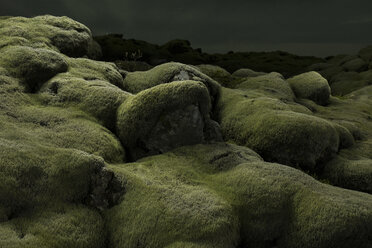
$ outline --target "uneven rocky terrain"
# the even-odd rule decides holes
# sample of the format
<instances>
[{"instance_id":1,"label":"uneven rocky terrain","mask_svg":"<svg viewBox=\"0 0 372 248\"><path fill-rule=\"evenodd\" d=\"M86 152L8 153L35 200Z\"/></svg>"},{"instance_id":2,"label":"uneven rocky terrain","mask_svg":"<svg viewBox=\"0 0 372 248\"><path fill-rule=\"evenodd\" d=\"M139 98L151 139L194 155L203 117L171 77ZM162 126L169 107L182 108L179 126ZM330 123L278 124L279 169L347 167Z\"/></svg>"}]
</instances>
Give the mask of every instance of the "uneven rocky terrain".
<instances>
[{"instance_id":1,"label":"uneven rocky terrain","mask_svg":"<svg viewBox=\"0 0 372 248\"><path fill-rule=\"evenodd\" d=\"M356 56L339 55L302 68L302 74L285 77L277 72L257 72L243 66L233 73L213 64L192 65L170 62L147 68L140 64L141 71L126 70L117 63L98 61L102 56L101 46L93 40L91 32L87 27L67 17L39 16L33 18L0 17L0 247L13 248L67 247L88 248L129 248L133 247L200 248L258 247L309 248L372 247L372 60L372 47L363 48Z\"/></svg>"}]
</instances>

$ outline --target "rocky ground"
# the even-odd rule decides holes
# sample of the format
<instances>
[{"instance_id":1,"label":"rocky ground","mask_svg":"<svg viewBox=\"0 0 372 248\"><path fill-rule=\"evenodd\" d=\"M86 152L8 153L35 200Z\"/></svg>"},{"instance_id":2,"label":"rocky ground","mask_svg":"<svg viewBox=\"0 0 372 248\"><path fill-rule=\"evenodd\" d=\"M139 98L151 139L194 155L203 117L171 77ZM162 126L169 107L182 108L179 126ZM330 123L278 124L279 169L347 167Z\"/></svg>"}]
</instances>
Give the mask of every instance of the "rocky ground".
<instances>
[{"instance_id":1,"label":"rocky ground","mask_svg":"<svg viewBox=\"0 0 372 248\"><path fill-rule=\"evenodd\" d=\"M216 65L189 65L176 62L164 63L154 67L142 62L126 60L124 64L98 61L103 53L87 27L66 17L39 16L34 18L0 17L0 247L19 248L49 247L108 248L147 247L185 248L274 247L293 248L372 247L372 85L372 47L362 49L357 56L337 56L301 66L302 74L289 76L274 72L258 72L243 66L233 73ZM123 70L129 63L133 70Z\"/></svg>"}]
</instances>

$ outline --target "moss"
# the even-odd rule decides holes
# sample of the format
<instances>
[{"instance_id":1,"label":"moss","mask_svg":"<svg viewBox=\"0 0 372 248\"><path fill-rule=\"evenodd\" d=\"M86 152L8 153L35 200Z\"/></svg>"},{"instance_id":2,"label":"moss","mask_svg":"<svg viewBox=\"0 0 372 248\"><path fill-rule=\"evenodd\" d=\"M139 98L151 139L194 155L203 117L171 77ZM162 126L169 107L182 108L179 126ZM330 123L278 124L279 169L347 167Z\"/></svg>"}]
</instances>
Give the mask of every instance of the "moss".
<instances>
[{"instance_id":1,"label":"moss","mask_svg":"<svg viewBox=\"0 0 372 248\"><path fill-rule=\"evenodd\" d=\"M141 158L147 154L157 154L178 146L203 142L204 138L203 129L207 129L207 124L210 123L209 114L211 106L210 99L207 88L202 83L194 81L181 81L157 86L141 92L124 102L121 106L118 111L117 132L123 145L130 151L133 159Z\"/></svg>"},{"instance_id":2,"label":"moss","mask_svg":"<svg viewBox=\"0 0 372 248\"><path fill-rule=\"evenodd\" d=\"M361 232L357 231L369 229L366 213L371 211L368 205L371 199L369 195L365 195L355 192L347 191L322 184L298 171L285 166L260 162L262 163L241 164L232 170L212 177L214 185L220 184L219 190L227 190L226 195L235 195L232 199L233 203L239 210L240 215L242 240L243 245L250 245L256 247L270 247L274 245L278 247L325 247L349 247L353 245L368 247L369 231ZM344 236L352 237L349 239ZM361 206L364 206L362 211Z\"/></svg>"},{"instance_id":3,"label":"moss","mask_svg":"<svg viewBox=\"0 0 372 248\"><path fill-rule=\"evenodd\" d=\"M95 117L100 120L102 124L111 130L115 130L116 114L117 110L121 103L125 101L131 94L123 91L119 87L122 83L122 77L114 65L106 63L93 61L85 59L69 59L70 68L68 72L59 74L47 82L41 90L41 101L45 104L62 107L68 107L70 106L77 107L91 114Z\"/></svg>"},{"instance_id":4,"label":"moss","mask_svg":"<svg viewBox=\"0 0 372 248\"><path fill-rule=\"evenodd\" d=\"M306 98L312 100L320 105L326 105L329 101L329 97L331 93L330 88L326 79L322 77L319 73L312 71L314 72L310 72L298 75L287 80L293 90L295 94L298 98Z\"/></svg>"},{"instance_id":5,"label":"moss","mask_svg":"<svg viewBox=\"0 0 372 248\"><path fill-rule=\"evenodd\" d=\"M103 166L103 160L83 152L71 149L52 148L45 146L25 141L21 141L14 139L11 141L1 138L1 156L2 160L1 173L1 205L7 209L7 216L17 215L23 211L33 207L43 205L51 201L61 200L71 202L83 202L88 195L90 188L90 177Z\"/></svg>"},{"instance_id":6,"label":"moss","mask_svg":"<svg viewBox=\"0 0 372 248\"><path fill-rule=\"evenodd\" d=\"M45 145L50 145L54 147L77 149L92 154L103 157L106 161L113 162L119 162L125 160L125 153L118 139L109 131L95 122L96 121L84 113L75 109L64 109L53 107L23 106L18 109L12 111L10 118L0 118L0 123L2 123L3 131L0 132L0 137L10 140L26 140Z\"/></svg>"},{"instance_id":7,"label":"moss","mask_svg":"<svg viewBox=\"0 0 372 248\"><path fill-rule=\"evenodd\" d=\"M117 66L113 63L94 61L89 59L79 58L76 59L69 59L68 61L70 68L68 72L72 75L76 77L81 78L92 81L97 80L106 81L113 85L123 89L123 79L121 75Z\"/></svg>"},{"instance_id":8,"label":"moss","mask_svg":"<svg viewBox=\"0 0 372 248\"><path fill-rule=\"evenodd\" d=\"M368 69L368 64L363 59L359 58L355 58L355 59L350 60L342 64L342 67L347 71L352 71L359 72L364 71Z\"/></svg>"},{"instance_id":9,"label":"moss","mask_svg":"<svg viewBox=\"0 0 372 248\"><path fill-rule=\"evenodd\" d=\"M370 240L372 212L371 205L372 199L370 195L342 189L320 183L302 172L286 166L263 162L251 150L232 145L217 143L213 144L182 147L165 154L146 158L134 163L109 166L127 185L127 192L121 203L106 212L109 235L109 245L120 248L137 246L162 247L273 247L297 247L299 243L304 247L350 247L355 246L370 247ZM227 167L220 168L216 165L223 161L226 155L242 159ZM245 154L247 160L240 157L241 153Z\"/></svg>"},{"instance_id":10,"label":"moss","mask_svg":"<svg viewBox=\"0 0 372 248\"><path fill-rule=\"evenodd\" d=\"M232 140L240 145L244 145L251 148L260 154L265 160L278 162L286 164L300 167L306 170L320 169L315 166L329 159L338 151L339 143L339 137L336 130L331 123L319 118L299 112L304 111L300 108L294 107L295 105L287 104L276 99L260 96L258 97L247 91L242 91L223 89L218 107L219 113L219 119L223 136L225 140Z\"/></svg>"},{"instance_id":11,"label":"moss","mask_svg":"<svg viewBox=\"0 0 372 248\"><path fill-rule=\"evenodd\" d=\"M150 70L143 72L136 72L128 73L124 81L124 90L133 93L137 93L143 90L153 87L157 85L168 83L173 81L192 80L199 81L206 85L209 91L213 102L218 96L219 88L219 84L206 75L202 73L198 70L190 66L179 63L176 63L168 63L157 66Z\"/></svg>"},{"instance_id":12,"label":"moss","mask_svg":"<svg viewBox=\"0 0 372 248\"><path fill-rule=\"evenodd\" d=\"M246 79L235 88L249 90L257 90L264 93L264 94L270 96L271 94L275 98L286 101L293 101L294 97L294 93L289 85L284 79L282 75L274 72L264 75Z\"/></svg>"},{"instance_id":13,"label":"moss","mask_svg":"<svg viewBox=\"0 0 372 248\"><path fill-rule=\"evenodd\" d=\"M227 71L224 69L218 66L205 64L201 64L201 65L194 66L203 73L208 76L220 83L221 85L225 85L232 81L233 79L232 75Z\"/></svg>"},{"instance_id":14,"label":"moss","mask_svg":"<svg viewBox=\"0 0 372 248\"><path fill-rule=\"evenodd\" d=\"M87 55L88 51L89 43L92 39L90 30L85 26L67 17L56 17L47 15L30 18L20 17L13 17L0 20L0 36L3 37L0 48L5 46L16 45L29 46L37 48L49 48L63 53L69 56L76 57Z\"/></svg>"},{"instance_id":15,"label":"moss","mask_svg":"<svg viewBox=\"0 0 372 248\"><path fill-rule=\"evenodd\" d=\"M25 247L29 248L46 247L53 247L60 248L71 247L88 248L102 247L104 244L104 228L103 221L97 212L87 209L85 206L60 204L59 206L43 209L38 209L32 212L0 224L0 247L18 248Z\"/></svg>"},{"instance_id":16,"label":"moss","mask_svg":"<svg viewBox=\"0 0 372 248\"><path fill-rule=\"evenodd\" d=\"M344 71L342 67L338 66L334 66L327 68L320 71L319 70L319 74L320 74L326 79L330 81L332 81L332 78L338 74Z\"/></svg>"},{"instance_id":17,"label":"moss","mask_svg":"<svg viewBox=\"0 0 372 248\"><path fill-rule=\"evenodd\" d=\"M261 72L257 72L247 68L241 68L243 69L236 70L232 75L236 77L246 78L247 77L255 77L264 75L267 73Z\"/></svg>"},{"instance_id":18,"label":"moss","mask_svg":"<svg viewBox=\"0 0 372 248\"><path fill-rule=\"evenodd\" d=\"M333 185L339 186L350 189L372 193L372 159L362 158L352 160L342 157L344 156L339 156L327 164L326 168L322 175L323 178L327 178Z\"/></svg>"},{"instance_id":19,"label":"moss","mask_svg":"<svg viewBox=\"0 0 372 248\"><path fill-rule=\"evenodd\" d=\"M8 71L11 76L18 78L26 85L26 90L30 92L34 92L38 90L41 85L49 79L59 73L67 71L68 66L64 57L60 53L45 49L35 49L27 47L16 46L12 46L1 50L0 57L0 66L4 67Z\"/></svg>"},{"instance_id":20,"label":"moss","mask_svg":"<svg viewBox=\"0 0 372 248\"><path fill-rule=\"evenodd\" d=\"M372 46L368 46L364 48L359 51L358 55L367 62L371 62L372 60Z\"/></svg>"}]
</instances>

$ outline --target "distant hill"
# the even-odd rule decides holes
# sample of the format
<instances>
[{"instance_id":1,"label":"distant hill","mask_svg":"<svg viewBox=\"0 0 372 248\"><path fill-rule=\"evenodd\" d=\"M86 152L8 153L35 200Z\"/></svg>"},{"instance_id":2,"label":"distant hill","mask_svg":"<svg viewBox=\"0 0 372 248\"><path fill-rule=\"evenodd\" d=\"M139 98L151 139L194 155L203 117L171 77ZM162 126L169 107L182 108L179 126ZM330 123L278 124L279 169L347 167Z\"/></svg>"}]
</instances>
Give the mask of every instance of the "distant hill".
<instances>
[{"instance_id":1,"label":"distant hill","mask_svg":"<svg viewBox=\"0 0 372 248\"><path fill-rule=\"evenodd\" d=\"M207 64L217 65L232 73L237 70L243 68L249 68L257 71L270 72L275 71L280 73L287 77L295 75L301 72L307 67L312 64L324 62L324 59L311 56L298 56L283 51L261 52L235 52L231 51L225 54L213 54L203 53L201 48L194 49L189 41L185 40L173 40L161 45L152 44L146 41L131 39L124 39L122 34L108 34L110 35L96 36L93 38L99 43L102 48L103 55L102 59L106 61L131 60L144 61L151 65L156 65L167 62L174 61L192 65ZM137 56L140 52L141 57Z\"/></svg>"}]
</instances>

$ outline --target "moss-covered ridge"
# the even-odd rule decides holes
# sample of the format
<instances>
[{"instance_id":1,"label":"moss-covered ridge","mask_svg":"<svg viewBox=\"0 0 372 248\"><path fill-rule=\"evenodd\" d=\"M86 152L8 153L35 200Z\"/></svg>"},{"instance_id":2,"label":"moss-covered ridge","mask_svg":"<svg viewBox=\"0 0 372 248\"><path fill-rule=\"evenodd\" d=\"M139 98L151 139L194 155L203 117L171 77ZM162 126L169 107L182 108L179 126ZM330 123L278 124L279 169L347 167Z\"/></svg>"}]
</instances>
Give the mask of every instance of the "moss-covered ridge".
<instances>
[{"instance_id":1,"label":"moss-covered ridge","mask_svg":"<svg viewBox=\"0 0 372 248\"><path fill-rule=\"evenodd\" d=\"M132 164L119 164L110 166L127 184L127 192L122 202L105 213L109 226L109 244L113 247L183 247L351 247L370 247L372 212L370 195L338 188L318 182L309 176L295 169L282 165L264 162L259 156L247 148L221 143L183 147L162 155L146 158Z\"/></svg>"},{"instance_id":2,"label":"moss-covered ridge","mask_svg":"<svg viewBox=\"0 0 372 248\"><path fill-rule=\"evenodd\" d=\"M321 183L297 169L266 161L278 161L296 167L317 172L316 176L343 187L370 192L370 163L370 88L366 87L342 99L329 97L329 105L318 106L309 95L294 94L291 85L278 73L235 78L217 67L202 66L198 69L179 63L168 63L142 73L122 71L115 64L90 60L100 50L93 44L89 28L66 17L41 16L32 18L12 17L0 18L0 247L52 247L56 248L73 247L85 248L118 247L343 247L371 247L372 200L369 194L344 189ZM185 48L170 43L166 47L176 52ZM232 88L225 88L202 72L208 74ZM245 146L226 143L222 140L221 130L225 139ZM347 114L344 118L340 110L345 110Z\"/></svg>"}]
</instances>

